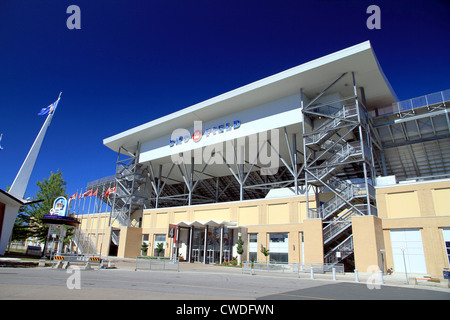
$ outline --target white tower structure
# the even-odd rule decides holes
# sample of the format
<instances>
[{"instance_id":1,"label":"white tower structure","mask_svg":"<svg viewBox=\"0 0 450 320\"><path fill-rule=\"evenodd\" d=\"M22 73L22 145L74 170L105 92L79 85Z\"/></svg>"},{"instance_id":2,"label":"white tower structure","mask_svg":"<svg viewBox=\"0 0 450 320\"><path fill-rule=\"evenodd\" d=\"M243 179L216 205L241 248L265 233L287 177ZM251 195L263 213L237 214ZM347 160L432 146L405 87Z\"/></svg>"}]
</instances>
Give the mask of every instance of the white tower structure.
<instances>
[{"instance_id":1,"label":"white tower structure","mask_svg":"<svg viewBox=\"0 0 450 320\"><path fill-rule=\"evenodd\" d=\"M5 200L3 205L4 211L2 215L3 224L1 224L0 237L0 255L4 255L14 224L19 208L23 205L27 204L23 198L39 152L47 130L50 124L61 96L60 92L58 99L53 103L47 107L41 110L40 115L47 115L46 119L26 157L20 169L17 174L9 192L2 194L8 198L15 201L9 201Z\"/></svg>"}]
</instances>

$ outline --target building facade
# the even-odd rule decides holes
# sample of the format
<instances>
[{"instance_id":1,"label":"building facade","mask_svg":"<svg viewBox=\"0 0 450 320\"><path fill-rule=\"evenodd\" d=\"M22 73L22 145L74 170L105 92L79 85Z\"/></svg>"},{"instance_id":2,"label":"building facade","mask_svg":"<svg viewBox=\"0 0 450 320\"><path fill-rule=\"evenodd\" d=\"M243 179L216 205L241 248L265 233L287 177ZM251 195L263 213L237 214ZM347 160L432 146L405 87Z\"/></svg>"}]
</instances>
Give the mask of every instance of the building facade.
<instances>
[{"instance_id":1,"label":"building facade","mask_svg":"<svg viewBox=\"0 0 450 320\"><path fill-rule=\"evenodd\" d=\"M109 203L109 212L78 216L82 222L77 232L79 250L128 257L140 256L142 242L149 244L148 254L175 257L189 262L218 263L235 259L305 264L318 263L330 266L341 262L350 270L357 269L363 272L374 266L384 270L441 276L443 268L449 267L450 233L450 124L447 108L450 92L444 91L400 103L384 74L368 41L266 78L105 139L103 144L118 153L116 176L90 187L98 191L98 200ZM238 238L244 241L242 258L237 253ZM103 196L112 185L116 189L107 197ZM263 256L264 248L270 253Z\"/></svg>"}]
</instances>

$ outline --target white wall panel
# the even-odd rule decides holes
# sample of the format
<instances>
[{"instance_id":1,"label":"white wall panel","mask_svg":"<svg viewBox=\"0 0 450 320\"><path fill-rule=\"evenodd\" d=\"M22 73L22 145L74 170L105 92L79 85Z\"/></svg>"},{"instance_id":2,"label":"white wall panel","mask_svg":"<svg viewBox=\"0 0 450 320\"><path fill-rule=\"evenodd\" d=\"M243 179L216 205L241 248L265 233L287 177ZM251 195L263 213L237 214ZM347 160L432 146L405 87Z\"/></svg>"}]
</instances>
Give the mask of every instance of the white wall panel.
<instances>
[{"instance_id":1,"label":"white wall panel","mask_svg":"<svg viewBox=\"0 0 450 320\"><path fill-rule=\"evenodd\" d=\"M394 272L405 273L405 266L408 273L426 274L427 272L421 234L421 229L400 229L398 230L391 230L390 233L392 250L394 265Z\"/></svg>"}]
</instances>

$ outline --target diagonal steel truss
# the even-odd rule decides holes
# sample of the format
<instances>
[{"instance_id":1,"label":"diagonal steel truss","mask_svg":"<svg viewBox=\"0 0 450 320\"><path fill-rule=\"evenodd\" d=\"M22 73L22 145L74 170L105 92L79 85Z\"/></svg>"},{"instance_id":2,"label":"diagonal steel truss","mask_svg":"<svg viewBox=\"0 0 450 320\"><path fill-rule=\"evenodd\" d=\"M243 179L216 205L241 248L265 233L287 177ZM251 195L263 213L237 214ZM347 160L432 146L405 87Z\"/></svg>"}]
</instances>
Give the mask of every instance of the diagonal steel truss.
<instances>
[{"instance_id":1,"label":"diagonal steel truss","mask_svg":"<svg viewBox=\"0 0 450 320\"><path fill-rule=\"evenodd\" d=\"M147 182L148 170L147 166L139 163L139 143L138 143L136 153L133 154L123 147L119 148L118 156L116 164L115 184L116 188L113 199L113 203L110 218L110 226L114 220L117 220L121 226L131 226L132 221L131 217L134 212L148 207L148 200L149 196L147 190Z\"/></svg>"},{"instance_id":2,"label":"diagonal steel truss","mask_svg":"<svg viewBox=\"0 0 450 320\"><path fill-rule=\"evenodd\" d=\"M151 161L147 164L149 182L152 187L152 194L150 198L151 207L156 208L173 206L235 201L264 198L270 190L276 187L287 187L292 188L295 194L299 194L300 186L304 179L301 175L303 167L299 162L303 154L297 149L297 134L291 134L290 139L286 128L283 128L284 136L281 143L286 143L289 158L285 159L270 140L266 141L260 145L256 155L256 159L266 146L279 157L282 164L276 174L270 175L261 174L261 168L254 159L237 159L240 155L234 142L230 142L233 153L232 157L235 162L231 162L220 151L218 155L223 161L223 165L228 168L230 175L226 176L215 176L206 172L210 165L209 161L201 164L195 164L193 159L186 159L180 154L181 163L174 163L160 164L156 167ZM183 181L177 181L172 175L177 170L180 174Z\"/></svg>"}]
</instances>

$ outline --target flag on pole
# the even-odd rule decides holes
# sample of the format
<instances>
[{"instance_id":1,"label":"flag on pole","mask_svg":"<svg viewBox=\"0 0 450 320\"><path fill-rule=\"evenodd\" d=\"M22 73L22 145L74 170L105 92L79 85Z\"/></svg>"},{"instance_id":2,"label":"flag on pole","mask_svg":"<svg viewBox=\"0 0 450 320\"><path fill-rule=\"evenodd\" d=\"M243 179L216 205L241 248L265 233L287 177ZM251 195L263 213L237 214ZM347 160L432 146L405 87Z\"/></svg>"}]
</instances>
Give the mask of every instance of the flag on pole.
<instances>
[{"instance_id":1,"label":"flag on pole","mask_svg":"<svg viewBox=\"0 0 450 320\"><path fill-rule=\"evenodd\" d=\"M116 187L112 187L114 188L110 188L106 191L105 196L105 197L109 197L109 195L116 192Z\"/></svg>"},{"instance_id":2,"label":"flag on pole","mask_svg":"<svg viewBox=\"0 0 450 320\"><path fill-rule=\"evenodd\" d=\"M56 110L58 104L60 99L60 95L57 100L53 103L47 107L46 108L42 108L38 115L48 115L50 113L54 112L54 110Z\"/></svg>"},{"instance_id":3,"label":"flag on pole","mask_svg":"<svg viewBox=\"0 0 450 320\"><path fill-rule=\"evenodd\" d=\"M77 197L77 193L73 194L72 197L71 195L69 199L76 199Z\"/></svg>"},{"instance_id":4,"label":"flag on pole","mask_svg":"<svg viewBox=\"0 0 450 320\"><path fill-rule=\"evenodd\" d=\"M83 194L83 198L84 197L92 196L92 189L91 189L87 191Z\"/></svg>"}]
</instances>

